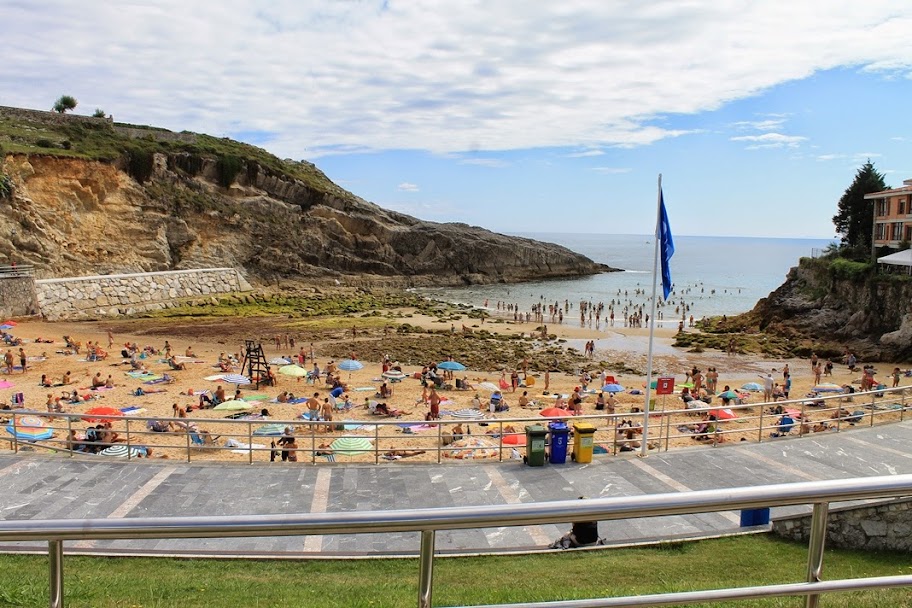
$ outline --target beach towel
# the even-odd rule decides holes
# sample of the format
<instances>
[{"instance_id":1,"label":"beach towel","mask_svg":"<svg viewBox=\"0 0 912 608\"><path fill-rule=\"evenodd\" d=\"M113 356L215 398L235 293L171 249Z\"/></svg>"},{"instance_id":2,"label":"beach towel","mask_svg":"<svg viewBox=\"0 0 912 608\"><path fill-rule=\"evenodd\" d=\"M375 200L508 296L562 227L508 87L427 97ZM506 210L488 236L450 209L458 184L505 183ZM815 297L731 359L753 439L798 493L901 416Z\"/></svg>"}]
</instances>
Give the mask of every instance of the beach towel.
<instances>
[{"instance_id":1,"label":"beach towel","mask_svg":"<svg viewBox=\"0 0 912 608\"><path fill-rule=\"evenodd\" d=\"M120 410L124 415L129 416L138 416L144 414L147 410L144 408L136 406L130 406L132 407L120 408Z\"/></svg>"},{"instance_id":2,"label":"beach towel","mask_svg":"<svg viewBox=\"0 0 912 608\"><path fill-rule=\"evenodd\" d=\"M268 400L270 396L266 395L247 395L240 398L246 402L261 401Z\"/></svg>"},{"instance_id":3,"label":"beach towel","mask_svg":"<svg viewBox=\"0 0 912 608\"><path fill-rule=\"evenodd\" d=\"M378 390L374 387L372 386L369 386L365 387L358 387L354 389L353 390L357 392L367 392L374 391Z\"/></svg>"},{"instance_id":4,"label":"beach towel","mask_svg":"<svg viewBox=\"0 0 912 608\"><path fill-rule=\"evenodd\" d=\"M234 439L228 439L226 442L226 447L233 448L230 452L244 454L249 453L251 449L266 449L268 446L261 444L249 444L238 441Z\"/></svg>"},{"instance_id":5,"label":"beach towel","mask_svg":"<svg viewBox=\"0 0 912 608\"><path fill-rule=\"evenodd\" d=\"M154 378L146 380L143 384L150 385L165 383L169 383L172 382L172 379L166 375L166 376L162 377Z\"/></svg>"},{"instance_id":6,"label":"beach towel","mask_svg":"<svg viewBox=\"0 0 912 608\"><path fill-rule=\"evenodd\" d=\"M137 370L126 372L125 373L127 376L138 379L147 379L153 377L158 377L156 373L150 372L145 372Z\"/></svg>"}]
</instances>

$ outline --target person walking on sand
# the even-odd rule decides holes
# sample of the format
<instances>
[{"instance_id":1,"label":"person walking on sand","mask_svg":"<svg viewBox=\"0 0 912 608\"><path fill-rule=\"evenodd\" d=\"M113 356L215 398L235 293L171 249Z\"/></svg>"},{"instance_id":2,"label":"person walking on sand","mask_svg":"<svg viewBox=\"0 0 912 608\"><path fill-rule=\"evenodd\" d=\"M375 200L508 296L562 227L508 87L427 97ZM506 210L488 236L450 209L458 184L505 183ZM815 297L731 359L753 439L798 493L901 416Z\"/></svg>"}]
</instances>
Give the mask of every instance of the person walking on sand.
<instances>
[{"instance_id":1,"label":"person walking on sand","mask_svg":"<svg viewBox=\"0 0 912 608\"><path fill-rule=\"evenodd\" d=\"M763 398L764 402L770 402L773 400L773 396L774 380L773 381L772 373L768 373L766 376L760 375L764 382L763 387L764 394Z\"/></svg>"},{"instance_id":2,"label":"person walking on sand","mask_svg":"<svg viewBox=\"0 0 912 608\"><path fill-rule=\"evenodd\" d=\"M22 346L19 349L19 354L20 364L22 368L22 372L24 375L27 371L27 357Z\"/></svg>"},{"instance_id":3,"label":"person walking on sand","mask_svg":"<svg viewBox=\"0 0 912 608\"><path fill-rule=\"evenodd\" d=\"M441 400L439 396L436 391L436 387L430 387L429 402L430 410L429 415L429 419L433 420L437 420L440 416L439 407Z\"/></svg>"},{"instance_id":4,"label":"person walking on sand","mask_svg":"<svg viewBox=\"0 0 912 608\"><path fill-rule=\"evenodd\" d=\"M14 357L10 349L8 349L4 356L4 362L6 369L7 374L12 374L14 366Z\"/></svg>"},{"instance_id":5,"label":"person walking on sand","mask_svg":"<svg viewBox=\"0 0 912 608\"><path fill-rule=\"evenodd\" d=\"M114 341L113 333L111 329L110 328L107 332L108 342L109 346L109 350L113 349Z\"/></svg>"}]
</instances>

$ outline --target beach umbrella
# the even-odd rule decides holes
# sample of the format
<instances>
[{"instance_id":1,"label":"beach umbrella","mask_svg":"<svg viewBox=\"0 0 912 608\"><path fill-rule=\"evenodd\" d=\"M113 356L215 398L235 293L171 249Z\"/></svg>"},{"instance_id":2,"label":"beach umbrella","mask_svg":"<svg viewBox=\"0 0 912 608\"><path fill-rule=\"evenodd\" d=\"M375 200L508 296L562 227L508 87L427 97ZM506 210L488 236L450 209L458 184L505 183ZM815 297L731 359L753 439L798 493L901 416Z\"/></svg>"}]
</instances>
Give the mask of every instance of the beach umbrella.
<instances>
[{"instance_id":1,"label":"beach umbrella","mask_svg":"<svg viewBox=\"0 0 912 608\"><path fill-rule=\"evenodd\" d=\"M279 366L286 365L293 363L292 361L284 357L276 357L267 362L271 365L275 365Z\"/></svg>"},{"instance_id":2,"label":"beach umbrella","mask_svg":"<svg viewBox=\"0 0 912 608\"><path fill-rule=\"evenodd\" d=\"M243 375L239 374L226 374L222 376L222 380L228 383L238 385L246 385L251 383L251 380L247 377Z\"/></svg>"},{"instance_id":3,"label":"beach umbrella","mask_svg":"<svg viewBox=\"0 0 912 608\"><path fill-rule=\"evenodd\" d=\"M731 400L738 399L741 397L735 392L731 390L720 393L718 396L723 399L729 399Z\"/></svg>"},{"instance_id":4,"label":"beach umbrella","mask_svg":"<svg viewBox=\"0 0 912 608\"><path fill-rule=\"evenodd\" d=\"M342 371L349 371L349 380L351 377L351 372L356 371L363 369L364 365L360 362L356 360L352 359L346 359L339 362L338 369Z\"/></svg>"},{"instance_id":5,"label":"beach umbrella","mask_svg":"<svg viewBox=\"0 0 912 608\"><path fill-rule=\"evenodd\" d=\"M17 439L25 441L31 441L46 440L52 438L54 434L52 429L48 428L46 423L42 418L32 415L15 417L15 426L12 421L7 424L6 431Z\"/></svg>"},{"instance_id":6,"label":"beach umbrella","mask_svg":"<svg viewBox=\"0 0 912 608\"><path fill-rule=\"evenodd\" d=\"M491 382L481 382L478 386L478 388L484 390L493 392L501 390L499 386Z\"/></svg>"},{"instance_id":7,"label":"beach umbrella","mask_svg":"<svg viewBox=\"0 0 912 608\"><path fill-rule=\"evenodd\" d=\"M124 416L124 413L118 409L116 409L111 407L102 406L91 408L84 413L84 420L87 422L111 422L113 418L120 418Z\"/></svg>"},{"instance_id":8,"label":"beach umbrella","mask_svg":"<svg viewBox=\"0 0 912 608\"><path fill-rule=\"evenodd\" d=\"M465 371L466 367L462 364L455 361L445 361L438 363L437 368L439 369L451 371Z\"/></svg>"},{"instance_id":9,"label":"beach umbrella","mask_svg":"<svg viewBox=\"0 0 912 608\"><path fill-rule=\"evenodd\" d=\"M11 388L15 387L14 383L10 382L6 380L0 380L0 389Z\"/></svg>"},{"instance_id":10,"label":"beach umbrella","mask_svg":"<svg viewBox=\"0 0 912 608\"><path fill-rule=\"evenodd\" d=\"M624 387L616 383L608 383L601 388L601 390L606 392L613 393L619 393L625 391Z\"/></svg>"},{"instance_id":11,"label":"beach umbrella","mask_svg":"<svg viewBox=\"0 0 912 608\"><path fill-rule=\"evenodd\" d=\"M569 417L573 415L573 412L560 408L554 407L550 407L544 409L539 412L539 415L545 417Z\"/></svg>"},{"instance_id":12,"label":"beach umbrella","mask_svg":"<svg viewBox=\"0 0 912 608\"><path fill-rule=\"evenodd\" d=\"M692 382L685 382L687 383L677 384L676 383L675 388L679 390L685 388L692 389L694 386Z\"/></svg>"},{"instance_id":13,"label":"beach umbrella","mask_svg":"<svg viewBox=\"0 0 912 608\"><path fill-rule=\"evenodd\" d=\"M345 359L340 362L337 366L339 370L351 372L356 371L363 369L364 365L359 361L352 359Z\"/></svg>"},{"instance_id":14,"label":"beach umbrella","mask_svg":"<svg viewBox=\"0 0 912 608\"><path fill-rule=\"evenodd\" d=\"M8 330L13 328L14 326L6 324L2 324L4 325L0 325L0 330Z\"/></svg>"},{"instance_id":15,"label":"beach umbrella","mask_svg":"<svg viewBox=\"0 0 912 608\"><path fill-rule=\"evenodd\" d=\"M14 321L10 320L7 320L2 323L3 326L8 326L9 328L17 326L18 323Z\"/></svg>"},{"instance_id":16,"label":"beach umbrella","mask_svg":"<svg viewBox=\"0 0 912 608\"><path fill-rule=\"evenodd\" d=\"M525 433L505 433L502 439L502 443L506 445L511 445L522 446L526 445L526 437Z\"/></svg>"},{"instance_id":17,"label":"beach umbrella","mask_svg":"<svg viewBox=\"0 0 912 608\"><path fill-rule=\"evenodd\" d=\"M479 419L484 417L482 413L479 409L469 408L461 409L452 413L452 416L459 418L466 419Z\"/></svg>"},{"instance_id":18,"label":"beach umbrella","mask_svg":"<svg viewBox=\"0 0 912 608\"><path fill-rule=\"evenodd\" d=\"M844 392L844 388L840 385L835 384L831 383L824 383L813 386L813 392Z\"/></svg>"},{"instance_id":19,"label":"beach umbrella","mask_svg":"<svg viewBox=\"0 0 912 608\"><path fill-rule=\"evenodd\" d=\"M717 409L710 410L710 414L714 415L717 420L729 420L737 418L736 414L730 409L726 408L721 408Z\"/></svg>"},{"instance_id":20,"label":"beach umbrella","mask_svg":"<svg viewBox=\"0 0 912 608\"><path fill-rule=\"evenodd\" d=\"M764 389L759 383L753 382L749 382L744 384L741 388L744 390L753 391L760 391Z\"/></svg>"},{"instance_id":21,"label":"beach umbrella","mask_svg":"<svg viewBox=\"0 0 912 608\"><path fill-rule=\"evenodd\" d=\"M279 436L284 434L285 425L272 423L273 424L264 424L255 429L252 434L255 436Z\"/></svg>"},{"instance_id":22,"label":"beach umbrella","mask_svg":"<svg viewBox=\"0 0 912 608\"><path fill-rule=\"evenodd\" d=\"M389 370L381 374L382 377L391 380L402 380L408 377L408 375L400 371L396 370Z\"/></svg>"},{"instance_id":23,"label":"beach umbrella","mask_svg":"<svg viewBox=\"0 0 912 608\"><path fill-rule=\"evenodd\" d=\"M370 440L364 437L352 436L343 436L333 441L331 447L334 453L337 454L352 456L372 452L374 448Z\"/></svg>"},{"instance_id":24,"label":"beach umbrella","mask_svg":"<svg viewBox=\"0 0 912 608\"><path fill-rule=\"evenodd\" d=\"M129 457L133 458L142 457L143 452L135 448L131 447L128 448L125 444L117 444L108 447L101 451L99 455L121 458L125 458Z\"/></svg>"},{"instance_id":25,"label":"beach umbrella","mask_svg":"<svg viewBox=\"0 0 912 608\"><path fill-rule=\"evenodd\" d=\"M456 441L450 444L448 449L444 451L444 456L448 458L461 459L469 459L490 458L498 456L498 448L486 439L472 436Z\"/></svg>"},{"instance_id":26,"label":"beach umbrella","mask_svg":"<svg viewBox=\"0 0 912 608\"><path fill-rule=\"evenodd\" d=\"M240 400L231 399L224 402L220 403L213 408L215 410L225 411L248 410L253 406L250 403Z\"/></svg>"},{"instance_id":27,"label":"beach umbrella","mask_svg":"<svg viewBox=\"0 0 912 608\"><path fill-rule=\"evenodd\" d=\"M307 375L308 371L302 367L298 365L286 365L279 368L278 373L284 375L295 377L303 377Z\"/></svg>"}]
</instances>

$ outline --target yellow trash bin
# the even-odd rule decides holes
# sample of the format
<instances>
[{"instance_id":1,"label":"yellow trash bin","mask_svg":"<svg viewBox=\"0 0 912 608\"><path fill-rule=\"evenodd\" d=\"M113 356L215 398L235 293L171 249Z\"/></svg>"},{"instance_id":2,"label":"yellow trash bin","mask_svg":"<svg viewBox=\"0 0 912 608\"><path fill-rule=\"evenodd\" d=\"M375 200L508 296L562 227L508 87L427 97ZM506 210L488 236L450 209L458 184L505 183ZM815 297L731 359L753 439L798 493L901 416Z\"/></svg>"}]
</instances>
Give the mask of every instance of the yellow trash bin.
<instances>
[{"instance_id":1,"label":"yellow trash bin","mask_svg":"<svg viewBox=\"0 0 912 608\"><path fill-rule=\"evenodd\" d=\"M573 460L579 463L591 463L593 454L595 426L589 423L583 422L579 422L573 424L574 432L574 440L572 456Z\"/></svg>"}]
</instances>

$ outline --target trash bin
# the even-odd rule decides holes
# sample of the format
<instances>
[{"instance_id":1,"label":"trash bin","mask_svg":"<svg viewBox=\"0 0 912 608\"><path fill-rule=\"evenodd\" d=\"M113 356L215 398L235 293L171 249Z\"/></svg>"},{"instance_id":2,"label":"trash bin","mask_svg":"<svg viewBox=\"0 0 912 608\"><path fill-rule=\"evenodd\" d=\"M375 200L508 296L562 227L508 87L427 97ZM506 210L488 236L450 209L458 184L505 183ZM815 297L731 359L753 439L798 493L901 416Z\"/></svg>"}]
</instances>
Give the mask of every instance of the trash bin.
<instances>
[{"instance_id":1,"label":"trash bin","mask_svg":"<svg viewBox=\"0 0 912 608\"><path fill-rule=\"evenodd\" d=\"M765 525L770 524L770 508L759 508L757 509L745 509L741 511L740 524L741 527L747 527Z\"/></svg>"},{"instance_id":2,"label":"trash bin","mask_svg":"<svg viewBox=\"0 0 912 608\"><path fill-rule=\"evenodd\" d=\"M545 445L547 432L544 426L537 425L530 425L525 427L526 433L526 454L523 459L525 463L531 466L543 466L545 462Z\"/></svg>"},{"instance_id":3,"label":"trash bin","mask_svg":"<svg viewBox=\"0 0 912 608\"><path fill-rule=\"evenodd\" d=\"M550 455L549 462L553 464L563 464L566 462L569 433L569 428L566 423L559 421L554 421L549 424L550 438Z\"/></svg>"},{"instance_id":4,"label":"trash bin","mask_svg":"<svg viewBox=\"0 0 912 608\"><path fill-rule=\"evenodd\" d=\"M575 436L572 457L577 463L591 463L593 453L595 426L585 422L579 422L574 424L574 430Z\"/></svg>"}]
</instances>

